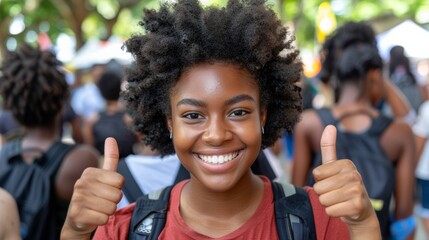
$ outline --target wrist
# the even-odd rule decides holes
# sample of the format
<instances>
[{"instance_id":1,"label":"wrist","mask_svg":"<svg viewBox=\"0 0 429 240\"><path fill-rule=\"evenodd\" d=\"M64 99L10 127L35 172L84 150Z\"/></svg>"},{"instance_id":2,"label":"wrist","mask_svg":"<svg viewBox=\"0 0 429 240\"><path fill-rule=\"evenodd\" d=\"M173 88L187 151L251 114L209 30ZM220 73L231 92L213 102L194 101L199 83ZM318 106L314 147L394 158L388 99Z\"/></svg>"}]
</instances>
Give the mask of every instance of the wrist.
<instances>
[{"instance_id":1,"label":"wrist","mask_svg":"<svg viewBox=\"0 0 429 240\"><path fill-rule=\"evenodd\" d=\"M367 219L362 222L356 223L350 223L348 224L348 228L350 235L350 239L353 240L362 240L369 239L380 240L382 239L381 235L380 226L377 218L374 211L374 213L370 215Z\"/></svg>"},{"instance_id":2,"label":"wrist","mask_svg":"<svg viewBox=\"0 0 429 240\"><path fill-rule=\"evenodd\" d=\"M66 222L63 227L61 231L61 240L89 240L91 236L91 233L82 233L78 231L77 231L71 227Z\"/></svg>"}]
</instances>

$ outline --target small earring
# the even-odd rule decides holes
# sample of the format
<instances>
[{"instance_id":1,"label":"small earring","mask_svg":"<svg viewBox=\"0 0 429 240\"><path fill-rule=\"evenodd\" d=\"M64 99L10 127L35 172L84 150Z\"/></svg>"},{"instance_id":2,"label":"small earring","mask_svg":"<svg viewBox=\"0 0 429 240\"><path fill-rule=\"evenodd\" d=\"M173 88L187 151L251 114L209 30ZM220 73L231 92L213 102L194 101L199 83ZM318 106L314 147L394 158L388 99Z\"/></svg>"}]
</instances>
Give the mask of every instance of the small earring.
<instances>
[{"instance_id":1,"label":"small earring","mask_svg":"<svg viewBox=\"0 0 429 240\"><path fill-rule=\"evenodd\" d=\"M171 140L173 136L172 132L171 131L169 137Z\"/></svg>"},{"instance_id":2,"label":"small earring","mask_svg":"<svg viewBox=\"0 0 429 240\"><path fill-rule=\"evenodd\" d=\"M261 127L261 131L263 135L264 133L264 127Z\"/></svg>"}]
</instances>

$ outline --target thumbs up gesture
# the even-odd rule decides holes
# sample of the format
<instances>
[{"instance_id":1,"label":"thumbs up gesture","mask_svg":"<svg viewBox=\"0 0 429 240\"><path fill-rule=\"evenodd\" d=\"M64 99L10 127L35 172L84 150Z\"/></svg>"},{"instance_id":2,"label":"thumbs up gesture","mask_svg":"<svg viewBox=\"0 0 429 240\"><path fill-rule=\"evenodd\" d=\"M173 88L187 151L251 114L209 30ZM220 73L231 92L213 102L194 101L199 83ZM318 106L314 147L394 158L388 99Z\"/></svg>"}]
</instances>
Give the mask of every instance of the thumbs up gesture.
<instances>
[{"instance_id":1,"label":"thumbs up gesture","mask_svg":"<svg viewBox=\"0 0 429 240\"><path fill-rule=\"evenodd\" d=\"M371 204L361 177L352 161L345 159L337 161L336 150L336 128L330 124L324 130L320 142L322 157L322 165L314 169L313 174L316 181L313 187L315 192L318 194L320 203L324 206L327 214L332 217L341 217L342 221L347 224L350 233L351 239L381 239L379 226L377 218Z\"/></svg>"},{"instance_id":2,"label":"thumbs up gesture","mask_svg":"<svg viewBox=\"0 0 429 240\"><path fill-rule=\"evenodd\" d=\"M118 147L114 138L106 138L105 145L104 161L102 169L94 168L88 168L82 173L81 177L76 183L65 223L62 230L61 239L89 239L91 234L99 225L103 225L107 223L109 216L115 213L117 203L121 200L122 196L121 189L125 181L123 176L116 172L119 158Z\"/></svg>"}]
</instances>

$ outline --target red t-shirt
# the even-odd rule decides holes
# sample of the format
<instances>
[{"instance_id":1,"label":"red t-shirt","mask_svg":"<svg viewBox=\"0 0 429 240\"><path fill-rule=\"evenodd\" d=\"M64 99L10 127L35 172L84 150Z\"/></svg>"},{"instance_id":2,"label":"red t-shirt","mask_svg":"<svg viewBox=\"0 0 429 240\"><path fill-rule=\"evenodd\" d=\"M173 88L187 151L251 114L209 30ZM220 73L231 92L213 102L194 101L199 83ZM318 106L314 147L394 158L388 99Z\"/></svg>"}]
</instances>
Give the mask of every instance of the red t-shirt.
<instances>
[{"instance_id":1,"label":"red t-shirt","mask_svg":"<svg viewBox=\"0 0 429 240\"><path fill-rule=\"evenodd\" d=\"M233 232L219 239L226 240L265 239L269 240L278 239L274 214L273 195L270 181L266 177L262 177L265 184L264 196L259 206L253 216L242 226ZM175 186L172 191L169 206L170 211L167 214L166 226L159 237L159 239L166 239L185 240L194 239L198 240L213 239L203 235L194 231L188 226L180 215L179 208L180 193L184 185L187 181L183 181ZM316 194L312 188L306 188L310 198L313 210L317 235L317 239L342 239L349 239L349 235L346 224L342 222L339 218L331 218L327 216L323 207L320 203ZM131 217L136 204L132 204L119 210L114 215L110 217L107 224L99 227L93 239L96 240L123 240L127 239Z\"/></svg>"}]
</instances>

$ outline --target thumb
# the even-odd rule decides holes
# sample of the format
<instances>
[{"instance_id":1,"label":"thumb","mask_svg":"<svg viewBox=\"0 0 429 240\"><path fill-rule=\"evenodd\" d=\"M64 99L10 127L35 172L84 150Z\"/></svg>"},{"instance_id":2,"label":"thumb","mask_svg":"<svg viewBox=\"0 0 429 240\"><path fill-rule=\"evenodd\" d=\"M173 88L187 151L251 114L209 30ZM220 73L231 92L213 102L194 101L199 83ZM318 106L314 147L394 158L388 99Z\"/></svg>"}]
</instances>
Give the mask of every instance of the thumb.
<instances>
[{"instance_id":1,"label":"thumb","mask_svg":"<svg viewBox=\"0 0 429 240\"><path fill-rule=\"evenodd\" d=\"M327 125L329 126L326 126L322 134L320 143L321 149L322 160L322 164L324 164L335 161L337 160L336 151L336 136L337 132L336 128L332 125Z\"/></svg>"},{"instance_id":2,"label":"thumb","mask_svg":"<svg viewBox=\"0 0 429 240\"><path fill-rule=\"evenodd\" d=\"M111 137L107 138L106 137L104 148L104 161L102 169L106 170L115 171L117 170L118 163L119 157L119 152L117 143L115 139Z\"/></svg>"}]
</instances>

